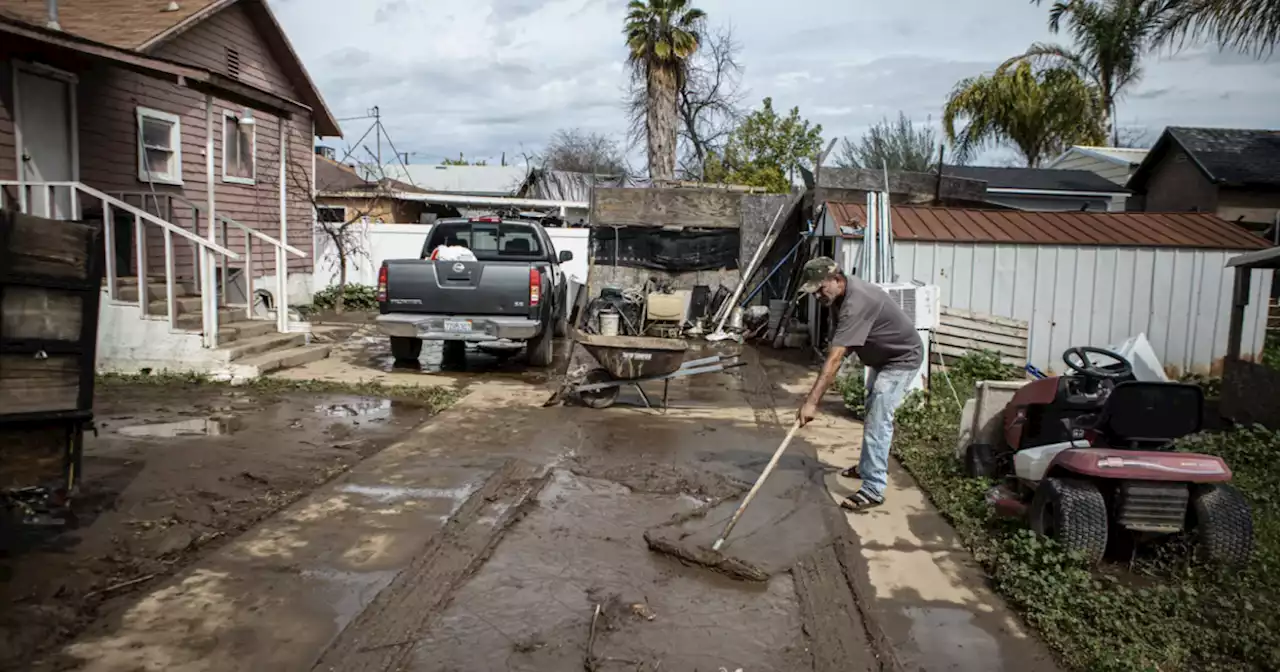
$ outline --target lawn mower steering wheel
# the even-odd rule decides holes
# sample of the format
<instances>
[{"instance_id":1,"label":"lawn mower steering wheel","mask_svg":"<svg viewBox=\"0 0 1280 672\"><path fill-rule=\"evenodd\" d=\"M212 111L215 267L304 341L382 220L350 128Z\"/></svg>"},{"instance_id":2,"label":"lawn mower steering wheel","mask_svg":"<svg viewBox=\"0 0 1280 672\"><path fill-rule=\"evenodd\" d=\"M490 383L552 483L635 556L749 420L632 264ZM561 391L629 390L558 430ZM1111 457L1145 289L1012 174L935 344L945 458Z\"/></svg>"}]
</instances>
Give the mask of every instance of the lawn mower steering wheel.
<instances>
[{"instance_id":1,"label":"lawn mower steering wheel","mask_svg":"<svg viewBox=\"0 0 1280 672\"><path fill-rule=\"evenodd\" d=\"M1068 368L1082 376L1100 379L1111 379L1124 377L1132 374L1132 364L1122 356L1112 351L1088 346L1070 348L1063 353L1063 361ZM1120 370L1109 370L1093 364L1087 356L1092 354L1104 356L1122 365Z\"/></svg>"}]
</instances>

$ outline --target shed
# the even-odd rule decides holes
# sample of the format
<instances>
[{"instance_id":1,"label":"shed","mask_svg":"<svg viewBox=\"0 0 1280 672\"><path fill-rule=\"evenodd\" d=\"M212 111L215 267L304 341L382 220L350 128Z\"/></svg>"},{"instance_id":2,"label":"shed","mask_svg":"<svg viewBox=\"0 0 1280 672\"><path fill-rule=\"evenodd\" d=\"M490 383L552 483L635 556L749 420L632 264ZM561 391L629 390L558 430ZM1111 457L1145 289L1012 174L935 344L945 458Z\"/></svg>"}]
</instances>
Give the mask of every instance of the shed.
<instances>
[{"instance_id":1,"label":"shed","mask_svg":"<svg viewBox=\"0 0 1280 672\"><path fill-rule=\"evenodd\" d=\"M894 256L897 279L939 285L943 306L1027 321L1030 330L1029 361L1043 370L1061 370L1061 353L1071 346L1115 344L1136 333L1145 333L1169 372L1219 373L1227 350L1233 278L1225 265L1232 256L1265 248L1264 240L1212 215L1191 213L1118 213L1001 211L895 206L891 213L895 241ZM1243 325L1243 352L1256 358L1263 350L1267 307L1265 301L1246 310ZM837 224L857 229L865 219L865 205L831 202L828 215ZM844 236L837 256L846 272L851 272L861 249L859 236ZM1249 282L1256 297L1271 283L1271 270L1255 273Z\"/></svg>"},{"instance_id":2,"label":"shed","mask_svg":"<svg viewBox=\"0 0 1280 672\"><path fill-rule=\"evenodd\" d=\"M1234 275L1233 290L1230 304L1229 345L1224 365L1221 409L1223 416L1244 424L1258 423L1275 430L1280 430L1280 404L1275 403L1280 394L1280 370L1272 368L1275 363L1248 356L1251 351L1243 346L1249 336L1249 319L1258 309L1269 310L1268 296L1255 291L1258 283L1254 275L1264 273L1271 274L1280 267L1280 246L1243 254L1229 260L1226 269Z\"/></svg>"}]
</instances>

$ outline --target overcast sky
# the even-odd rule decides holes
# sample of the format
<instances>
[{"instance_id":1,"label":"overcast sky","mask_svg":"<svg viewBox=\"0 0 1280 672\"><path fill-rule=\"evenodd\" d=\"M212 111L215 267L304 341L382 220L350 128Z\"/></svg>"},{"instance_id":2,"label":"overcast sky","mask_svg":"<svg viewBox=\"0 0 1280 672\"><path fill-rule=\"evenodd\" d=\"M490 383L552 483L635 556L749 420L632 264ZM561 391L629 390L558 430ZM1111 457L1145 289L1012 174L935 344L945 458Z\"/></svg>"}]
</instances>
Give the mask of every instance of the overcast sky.
<instances>
[{"instance_id":1,"label":"overcast sky","mask_svg":"<svg viewBox=\"0 0 1280 672\"><path fill-rule=\"evenodd\" d=\"M398 151L414 153L413 163L437 163L447 155L490 159L539 150L556 128L579 128L622 136L627 128L621 102L626 81L625 50L620 32L627 0L270 0L277 15L333 111L340 118L358 116L377 104ZM796 0L781 3L752 0L694 0L709 16L711 26L731 25L740 44L745 83L750 103L772 95L777 109L799 105L802 115L823 126L824 137L857 136L882 117L904 111L916 121L937 120L946 95L957 80L986 71L1036 41L1055 39L1046 29L1047 8L1016 0L914 0L899 2ZM1280 55L1266 62L1202 47L1148 58L1144 80L1119 103L1120 126L1149 128L1152 140L1165 125L1280 128ZM328 141L339 147L358 139L370 122L357 120L343 122L345 141ZM981 158L998 164L1008 157L994 151Z\"/></svg>"}]
</instances>

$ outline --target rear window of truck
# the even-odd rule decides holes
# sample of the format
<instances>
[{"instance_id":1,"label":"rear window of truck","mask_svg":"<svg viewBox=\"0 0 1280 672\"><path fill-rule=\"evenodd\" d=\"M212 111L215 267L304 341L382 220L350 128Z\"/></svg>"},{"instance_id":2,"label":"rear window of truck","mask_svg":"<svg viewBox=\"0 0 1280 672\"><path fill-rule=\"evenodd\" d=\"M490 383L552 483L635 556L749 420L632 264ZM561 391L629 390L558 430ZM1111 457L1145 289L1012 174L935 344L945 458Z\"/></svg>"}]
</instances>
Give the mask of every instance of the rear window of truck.
<instances>
[{"instance_id":1,"label":"rear window of truck","mask_svg":"<svg viewBox=\"0 0 1280 672\"><path fill-rule=\"evenodd\" d=\"M421 257L428 258L439 245L463 246L469 248L479 261L522 260L541 260L545 255L535 230L529 225L483 222L438 223L433 229Z\"/></svg>"}]
</instances>

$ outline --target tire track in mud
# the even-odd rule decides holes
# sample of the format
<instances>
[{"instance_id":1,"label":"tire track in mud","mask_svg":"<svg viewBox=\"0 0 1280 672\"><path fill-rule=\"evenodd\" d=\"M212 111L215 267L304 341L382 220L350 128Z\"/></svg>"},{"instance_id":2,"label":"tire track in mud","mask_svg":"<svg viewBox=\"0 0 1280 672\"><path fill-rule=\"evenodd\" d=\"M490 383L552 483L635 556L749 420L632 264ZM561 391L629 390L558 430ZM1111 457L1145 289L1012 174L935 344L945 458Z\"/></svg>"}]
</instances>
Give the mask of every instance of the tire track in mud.
<instances>
[{"instance_id":1,"label":"tire track in mud","mask_svg":"<svg viewBox=\"0 0 1280 672\"><path fill-rule=\"evenodd\" d=\"M808 639L813 672L901 672L905 670L878 621L869 612L867 605L873 593L857 537L847 523L841 509L830 503L822 508L823 521L831 536L831 541L795 565L791 571L796 590L804 633ZM754 349L746 349L743 358L751 364L738 370L744 392L760 426L782 426L770 383ZM805 460L813 465L812 474L821 497L829 498L822 480L822 467L810 449L805 447Z\"/></svg>"},{"instance_id":2,"label":"tire track in mud","mask_svg":"<svg viewBox=\"0 0 1280 672\"><path fill-rule=\"evenodd\" d=\"M427 629L432 618L446 607L457 589L488 560L507 528L522 518L551 476L550 470L516 459L509 459L471 495L425 548L327 648L313 667L313 671L370 672L400 669L412 652L417 641Z\"/></svg>"}]
</instances>

